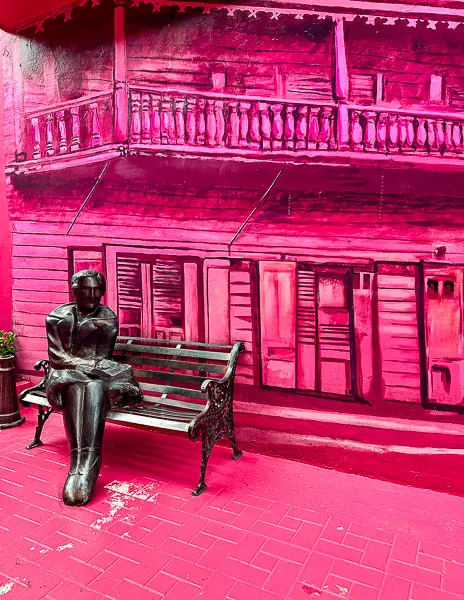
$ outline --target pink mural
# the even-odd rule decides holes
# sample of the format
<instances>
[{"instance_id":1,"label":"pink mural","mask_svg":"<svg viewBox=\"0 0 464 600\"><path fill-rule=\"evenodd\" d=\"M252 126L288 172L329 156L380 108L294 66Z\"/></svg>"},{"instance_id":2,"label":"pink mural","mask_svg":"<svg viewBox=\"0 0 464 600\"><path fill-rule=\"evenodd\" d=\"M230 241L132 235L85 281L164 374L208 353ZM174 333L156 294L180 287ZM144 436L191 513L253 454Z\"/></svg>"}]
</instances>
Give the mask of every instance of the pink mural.
<instances>
[{"instance_id":1,"label":"pink mural","mask_svg":"<svg viewBox=\"0 0 464 600\"><path fill-rule=\"evenodd\" d=\"M35 382L34 363L46 355L45 315L70 299L69 274L85 268L101 270L109 281L105 302L118 313L121 336L228 343L246 342L237 373L237 383L247 386L241 397L287 406L324 399L324 409L336 412L349 402L375 414L413 405L415 419L431 410L457 413L464 408L463 305L464 263L462 181L464 139L463 11L442 4L320 3L314 7L286 2L231 4L92 0L49 15L6 38L3 56L7 190L13 240L13 317L19 345L18 372Z\"/></svg>"}]
</instances>

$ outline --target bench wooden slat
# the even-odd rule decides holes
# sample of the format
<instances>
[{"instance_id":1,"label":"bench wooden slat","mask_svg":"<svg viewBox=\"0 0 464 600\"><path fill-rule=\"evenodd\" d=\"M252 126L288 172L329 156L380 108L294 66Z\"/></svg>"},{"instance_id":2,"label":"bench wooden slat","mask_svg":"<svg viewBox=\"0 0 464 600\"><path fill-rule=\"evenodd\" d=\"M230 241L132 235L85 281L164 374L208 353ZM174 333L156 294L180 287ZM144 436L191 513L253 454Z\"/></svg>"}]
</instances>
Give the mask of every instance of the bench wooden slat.
<instances>
[{"instance_id":1,"label":"bench wooden slat","mask_svg":"<svg viewBox=\"0 0 464 600\"><path fill-rule=\"evenodd\" d=\"M196 371L208 373L219 373L224 374L227 368L227 365L219 365L203 363L182 361L178 361L167 359L161 359L116 355L112 358L120 362L129 363L135 365L159 366L174 369L180 369Z\"/></svg>"},{"instance_id":2,"label":"bench wooden slat","mask_svg":"<svg viewBox=\"0 0 464 600\"><path fill-rule=\"evenodd\" d=\"M115 349L128 352L153 354L175 356L185 356L195 358L203 358L207 359L228 361L230 358L230 353L218 352L211 351L191 350L173 347L174 348L169 348L158 346L147 346L132 344L116 344Z\"/></svg>"},{"instance_id":3,"label":"bench wooden slat","mask_svg":"<svg viewBox=\"0 0 464 600\"><path fill-rule=\"evenodd\" d=\"M168 394L187 397L200 399L206 401L208 396L200 391L184 388L165 385L161 385L144 383L139 383L140 387L145 391L146 390L156 392L163 394Z\"/></svg>"},{"instance_id":4,"label":"bench wooden slat","mask_svg":"<svg viewBox=\"0 0 464 600\"><path fill-rule=\"evenodd\" d=\"M143 399L145 403L150 404L155 404L163 406L169 406L182 408L190 410L194 410L203 409L205 405L200 403L196 404L173 399L169 398L162 398L158 396L151 396L147 394L144 394Z\"/></svg>"},{"instance_id":5,"label":"bench wooden slat","mask_svg":"<svg viewBox=\"0 0 464 600\"><path fill-rule=\"evenodd\" d=\"M146 416L142 414L134 414L117 411L110 411L108 414L108 420L115 422L120 422L124 424L131 424L140 425L155 429L159 429L174 430L186 432L188 431L189 423L187 423L172 421L161 418L157 418Z\"/></svg>"},{"instance_id":6,"label":"bench wooden slat","mask_svg":"<svg viewBox=\"0 0 464 600\"><path fill-rule=\"evenodd\" d=\"M168 381L176 381L180 382L196 384L200 384L208 378L207 376L200 376L188 375L180 373L174 373L163 371L154 371L150 370L134 369L133 374L136 379L142 378L157 379L162 379Z\"/></svg>"},{"instance_id":7,"label":"bench wooden slat","mask_svg":"<svg viewBox=\"0 0 464 600\"><path fill-rule=\"evenodd\" d=\"M166 345L172 344L173 345L191 346L206 347L212 347L232 350L234 345L226 345L210 343L176 340L169 340L153 338L149 340L149 341L154 343L158 343ZM128 336L118 336L117 340L124 340L143 341L148 342L147 338L140 338Z\"/></svg>"},{"instance_id":8,"label":"bench wooden slat","mask_svg":"<svg viewBox=\"0 0 464 600\"><path fill-rule=\"evenodd\" d=\"M140 415L166 419L171 421L180 422L189 422L195 418L201 412L200 410L192 411L178 411L164 407L150 406L144 405L140 407L128 407L124 408L116 407L112 410L114 411L127 414L136 414Z\"/></svg>"}]
</instances>

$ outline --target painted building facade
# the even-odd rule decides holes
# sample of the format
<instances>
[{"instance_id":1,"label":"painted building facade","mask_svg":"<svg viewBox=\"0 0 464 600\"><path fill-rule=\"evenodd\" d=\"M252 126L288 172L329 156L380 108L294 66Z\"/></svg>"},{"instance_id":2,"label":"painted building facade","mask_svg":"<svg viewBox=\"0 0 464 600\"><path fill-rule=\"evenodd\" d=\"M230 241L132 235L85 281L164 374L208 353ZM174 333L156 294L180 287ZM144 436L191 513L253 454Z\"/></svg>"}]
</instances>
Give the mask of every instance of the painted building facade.
<instances>
[{"instance_id":1,"label":"painted building facade","mask_svg":"<svg viewBox=\"0 0 464 600\"><path fill-rule=\"evenodd\" d=\"M13 233L13 315L20 348L19 369L23 375L34 377L33 364L46 354L44 318L52 308L70 300L70 274L85 267L103 270L108 280L106 303L118 312L121 335L247 343L236 381L252 386L307 394L309 406L313 395L374 405L395 402L455 411L464 407L463 303L464 225L463 161L464 143L464 10L417 4L404 16L407 5L383 3L308 7L287 2L226 5L91 0L51 16L5 39L3 55L6 157L9 207Z\"/></svg>"}]
</instances>

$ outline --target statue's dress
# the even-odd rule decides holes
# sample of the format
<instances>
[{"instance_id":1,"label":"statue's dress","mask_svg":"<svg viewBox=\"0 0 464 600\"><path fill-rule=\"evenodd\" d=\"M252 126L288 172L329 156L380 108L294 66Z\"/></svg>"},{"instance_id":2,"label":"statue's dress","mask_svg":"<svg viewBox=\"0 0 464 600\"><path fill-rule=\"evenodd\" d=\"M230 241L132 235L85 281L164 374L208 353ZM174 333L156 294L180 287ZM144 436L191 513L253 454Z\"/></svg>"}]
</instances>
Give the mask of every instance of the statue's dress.
<instances>
[{"instance_id":1,"label":"statue's dress","mask_svg":"<svg viewBox=\"0 0 464 600\"><path fill-rule=\"evenodd\" d=\"M85 384L99 379L103 384L104 396L103 400L107 408L116 405L133 405L141 401L141 393L138 383L134 380L131 367L111 360L118 330L117 318L114 312L106 306L100 305L92 313L79 320L76 303L67 303L52 311L46 320L46 327L50 365L50 370L45 383L47 399L52 407L58 410L62 409L65 389L74 384Z\"/></svg>"}]
</instances>

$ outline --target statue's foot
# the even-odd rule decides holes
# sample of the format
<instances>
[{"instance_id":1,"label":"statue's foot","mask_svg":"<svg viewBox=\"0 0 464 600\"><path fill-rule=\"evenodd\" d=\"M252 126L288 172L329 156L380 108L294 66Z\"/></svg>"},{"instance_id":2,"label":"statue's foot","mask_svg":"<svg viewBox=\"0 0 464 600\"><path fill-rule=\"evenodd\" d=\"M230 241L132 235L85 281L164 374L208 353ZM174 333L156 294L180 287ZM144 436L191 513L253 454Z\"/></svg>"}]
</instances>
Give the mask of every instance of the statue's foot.
<instances>
[{"instance_id":1,"label":"statue's foot","mask_svg":"<svg viewBox=\"0 0 464 600\"><path fill-rule=\"evenodd\" d=\"M62 497L64 504L69 505L67 506L72 506L76 504L75 499L76 477L76 473L69 472L62 493Z\"/></svg>"},{"instance_id":2,"label":"statue's foot","mask_svg":"<svg viewBox=\"0 0 464 600\"><path fill-rule=\"evenodd\" d=\"M81 455L81 459L76 478L74 490L74 505L78 506L82 506L88 503L92 497L93 491L97 481L102 463L101 450L92 450L90 451L83 451Z\"/></svg>"},{"instance_id":3,"label":"statue's foot","mask_svg":"<svg viewBox=\"0 0 464 600\"><path fill-rule=\"evenodd\" d=\"M80 456L80 452L76 449L72 449L70 456L70 468L62 493L62 497L63 501L66 505L71 506L75 505L75 497L76 479L79 460Z\"/></svg>"}]
</instances>

